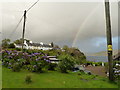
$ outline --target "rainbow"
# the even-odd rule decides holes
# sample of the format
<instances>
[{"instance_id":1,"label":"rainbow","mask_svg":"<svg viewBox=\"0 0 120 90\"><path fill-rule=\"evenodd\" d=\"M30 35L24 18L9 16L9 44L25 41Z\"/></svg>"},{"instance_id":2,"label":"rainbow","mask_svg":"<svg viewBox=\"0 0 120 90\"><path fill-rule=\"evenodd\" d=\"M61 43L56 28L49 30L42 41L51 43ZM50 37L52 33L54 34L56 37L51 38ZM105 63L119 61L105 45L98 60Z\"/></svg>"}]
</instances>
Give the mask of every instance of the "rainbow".
<instances>
[{"instance_id":1,"label":"rainbow","mask_svg":"<svg viewBox=\"0 0 120 90\"><path fill-rule=\"evenodd\" d=\"M99 7L100 5L100 4L96 6L96 8L91 11L91 12L86 18L80 26L76 34L72 44L72 47L76 47L77 40L80 38L78 38L79 36L81 31L85 29L84 28L87 22L90 18L91 16L92 18L92 16L96 11Z\"/></svg>"}]
</instances>

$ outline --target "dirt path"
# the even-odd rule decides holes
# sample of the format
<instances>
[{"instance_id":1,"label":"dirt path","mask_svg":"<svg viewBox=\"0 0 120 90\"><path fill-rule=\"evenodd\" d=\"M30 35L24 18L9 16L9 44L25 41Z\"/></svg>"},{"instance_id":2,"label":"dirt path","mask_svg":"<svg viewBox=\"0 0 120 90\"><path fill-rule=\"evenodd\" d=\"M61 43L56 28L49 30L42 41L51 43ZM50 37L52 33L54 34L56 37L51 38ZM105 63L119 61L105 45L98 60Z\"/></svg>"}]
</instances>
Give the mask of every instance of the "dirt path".
<instances>
[{"instance_id":1,"label":"dirt path","mask_svg":"<svg viewBox=\"0 0 120 90\"><path fill-rule=\"evenodd\" d=\"M88 66L86 67L85 68L85 69L90 71L94 74L106 77L105 71L105 67L101 66Z\"/></svg>"}]
</instances>

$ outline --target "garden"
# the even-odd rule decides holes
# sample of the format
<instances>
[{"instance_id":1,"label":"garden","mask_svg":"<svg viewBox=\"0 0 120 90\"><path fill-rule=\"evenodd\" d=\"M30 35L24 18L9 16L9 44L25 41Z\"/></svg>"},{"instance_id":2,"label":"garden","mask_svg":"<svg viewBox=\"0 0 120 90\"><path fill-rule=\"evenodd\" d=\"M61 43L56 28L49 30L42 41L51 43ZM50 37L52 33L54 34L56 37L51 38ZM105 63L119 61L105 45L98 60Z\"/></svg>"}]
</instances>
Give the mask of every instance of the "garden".
<instances>
[{"instance_id":1,"label":"garden","mask_svg":"<svg viewBox=\"0 0 120 90\"><path fill-rule=\"evenodd\" d=\"M45 51L35 50L26 50L23 52L17 49L7 49L2 51L2 87L5 88L116 88L118 87L117 82L109 82L108 78L95 75L90 75L81 71L75 72L73 72L74 66L74 65L78 63L77 55L76 57L72 54L71 56L69 53L60 51L60 50ZM49 56L50 55L56 55L61 61L58 63L60 64L52 63L51 62L47 56ZM84 60L83 55L81 58ZM84 62L82 61L78 61L82 63Z\"/></svg>"},{"instance_id":2,"label":"garden","mask_svg":"<svg viewBox=\"0 0 120 90\"><path fill-rule=\"evenodd\" d=\"M51 63L51 62L47 56L49 55L45 53L38 51L40 52L37 52L33 50L33 52L28 52L30 51L23 52L15 50L5 50L3 51L2 52L2 64L3 66L8 68L15 72L19 72L22 68L23 69L27 70L31 72L36 72L41 73L45 70L52 70L59 69L61 72L66 73L67 73L67 70L71 70L75 67L73 67L75 63L74 58L67 54L62 56L62 55L60 56L62 57L58 58L63 60L57 65L56 63ZM55 68L58 66L60 68Z\"/></svg>"}]
</instances>

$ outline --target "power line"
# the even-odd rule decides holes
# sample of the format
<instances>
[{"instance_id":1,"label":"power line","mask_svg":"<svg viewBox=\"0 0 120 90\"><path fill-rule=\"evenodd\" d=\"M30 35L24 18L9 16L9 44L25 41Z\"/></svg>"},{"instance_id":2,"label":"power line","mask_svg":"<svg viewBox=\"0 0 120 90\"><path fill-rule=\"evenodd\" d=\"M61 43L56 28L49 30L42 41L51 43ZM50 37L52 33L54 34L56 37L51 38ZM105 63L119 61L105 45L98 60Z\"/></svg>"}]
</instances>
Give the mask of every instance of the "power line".
<instances>
[{"instance_id":1,"label":"power line","mask_svg":"<svg viewBox=\"0 0 120 90\"><path fill-rule=\"evenodd\" d=\"M11 34L15 33L22 20L24 15L23 14L19 21L17 25L14 29L9 36L10 39L13 35Z\"/></svg>"},{"instance_id":2,"label":"power line","mask_svg":"<svg viewBox=\"0 0 120 90\"><path fill-rule=\"evenodd\" d=\"M23 14L17 25L14 29L9 36L10 39L13 35L12 35L15 31L16 33L16 31L19 26L19 25L21 22L24 16ZM30 10L31 8L37 4L39 0L36 1L36 2L29 7L26 11L26 12Z\"/></svg>"},{"instance_id":3,"label":"power line","mask_svg":"<svg viewBox=\"0 0 120 90\"><path fill-rule=\"evenodd\" d=\"M23 51L24 39L25 30L26 20L26 14L30 9L36 5L39 0L38 0L33 4L28 8L28 9L24 11L24 18L23 27L22 40L22 51Z\"/></svg>"},{"instance_id":4,"label":"power line","mask_svg":"<svg viewBox=\"0 0 120 90\"><path fill-rule=\"evenodd\" d=\"M38 3L39 0L37 0L34 4L29 7L27 11L26 9L27 13L34 5Z\"/></svg>"}]
</instances>

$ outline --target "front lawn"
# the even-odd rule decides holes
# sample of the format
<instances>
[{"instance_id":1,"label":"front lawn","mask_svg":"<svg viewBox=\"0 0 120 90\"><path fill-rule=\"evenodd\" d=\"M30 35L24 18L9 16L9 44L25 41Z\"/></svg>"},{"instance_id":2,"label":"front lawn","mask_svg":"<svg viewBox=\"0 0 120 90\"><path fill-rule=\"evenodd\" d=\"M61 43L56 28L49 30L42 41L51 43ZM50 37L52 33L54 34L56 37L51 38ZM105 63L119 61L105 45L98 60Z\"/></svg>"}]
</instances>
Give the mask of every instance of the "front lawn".
<instances>
[{"instance_id":1,"label":"front lawn","mask_svg":"<svg viewBox=\"0 0 120 90\"><path fill-rule=\"evenodd\" d=\"M113 83L110 83L107 78L105 78L93 75L89 75L81 74L83 75L78 75L78 72L70 72L67 74L61 73L57 71L47 71L43 73L34 73L27 71L21 70L23 71L17 72L12 72L10 69L6 68L3 67L2 70L2 87L5 88L118 88L117 84ZM25 83L25 79L26 75L27 75L30 74L32 78L32 83L28 84Z\"/></svg>"}]
</instances>

